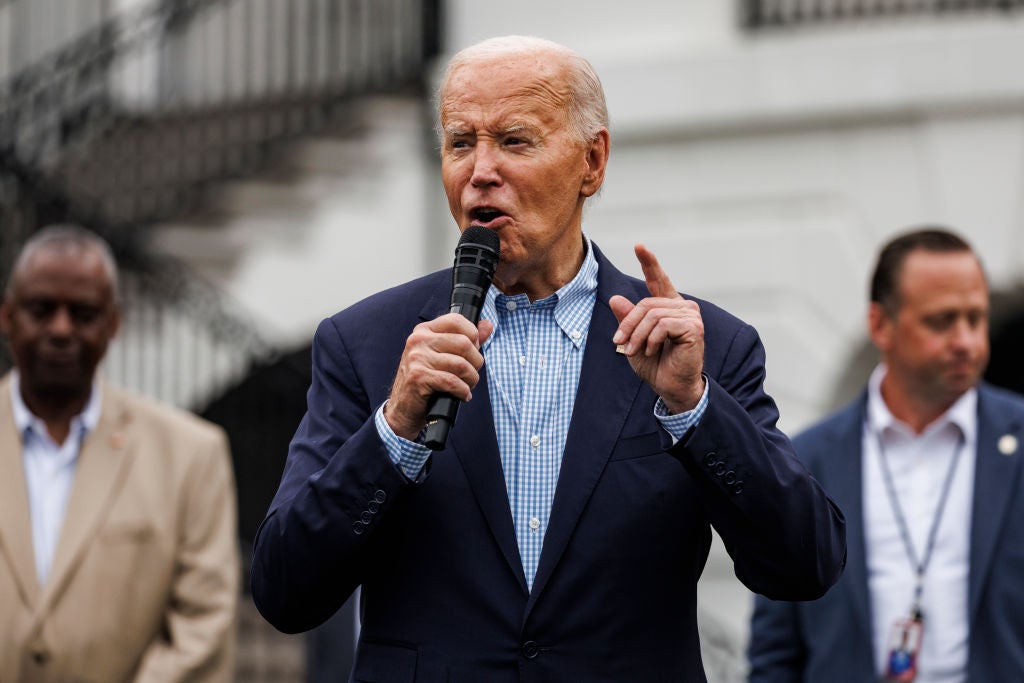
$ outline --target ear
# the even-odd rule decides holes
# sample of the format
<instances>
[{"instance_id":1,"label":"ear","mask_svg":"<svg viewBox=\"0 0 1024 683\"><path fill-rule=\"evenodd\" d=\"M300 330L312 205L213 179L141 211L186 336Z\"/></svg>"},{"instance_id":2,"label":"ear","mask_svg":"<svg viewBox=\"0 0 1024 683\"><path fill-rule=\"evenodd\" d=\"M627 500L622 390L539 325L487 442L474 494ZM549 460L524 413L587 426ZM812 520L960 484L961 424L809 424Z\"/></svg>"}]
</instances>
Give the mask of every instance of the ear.
<instances>
[{"instance_id":1,"label":"ear","mask_svg":"<svg viewBox=\"0 0 1024 683\"><path fill-rule=\"evenodd\" d=\"M610 135L608 129L602 128L588 144L586 154L587 171L584 176L580 193L585 197L593 196L602 186L610 152Z\"/></svg>"},{"instance_id":2,"label":"ear","mask_svg":"<svg viewBox=\"0 0 1024 683\"><path fill-rule=\"evenodd\" d=\"M874 346L884 353L888 351L892 344L895 321L882 304L875 302L871 302L869 306L868 315L868 327L869 335Z\"/></svg>"}]
</instances>

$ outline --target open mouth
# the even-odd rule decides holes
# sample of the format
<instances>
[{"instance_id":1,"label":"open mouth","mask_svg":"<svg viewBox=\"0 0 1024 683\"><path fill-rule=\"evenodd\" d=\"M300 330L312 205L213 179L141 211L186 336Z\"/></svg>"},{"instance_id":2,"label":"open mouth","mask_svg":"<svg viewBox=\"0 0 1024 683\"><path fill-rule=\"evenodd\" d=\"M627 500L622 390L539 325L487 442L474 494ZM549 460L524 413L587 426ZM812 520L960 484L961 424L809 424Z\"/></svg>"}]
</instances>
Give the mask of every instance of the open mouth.
<instances>
[{"instance_id":1,"label":"open mouth","mask_svg":"<svg viewBox=\"0 0 1024 683\"><path fill-rule=\"evenodd\" d=\"M497 220L507 215L503 212L492 207L479 207L470 211L473 223L481 225L485 227Z\"/></svg>"}]
</instances>

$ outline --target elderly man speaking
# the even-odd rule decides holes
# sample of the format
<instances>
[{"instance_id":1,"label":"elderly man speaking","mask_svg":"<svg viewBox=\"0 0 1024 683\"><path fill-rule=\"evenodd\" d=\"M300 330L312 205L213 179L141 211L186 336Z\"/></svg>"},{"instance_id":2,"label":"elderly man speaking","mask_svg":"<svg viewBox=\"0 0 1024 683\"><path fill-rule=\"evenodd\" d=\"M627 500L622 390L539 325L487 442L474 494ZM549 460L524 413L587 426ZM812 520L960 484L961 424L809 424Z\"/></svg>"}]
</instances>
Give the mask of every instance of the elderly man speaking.
<instances>
[{"instance_id":1,"label":"elderly man speaking","mask_svg":"<svg viewBox=\"0 0 1024 683\"><path fill-rule=\"evenodd\" d=\"M763 390L764 352L755 330L714 305L679 294L651 251L635 247L646 282L619 273L582 230L583 205L602 185L611 147L602 85L588 62L565 47L536 38L510 37L487 40L454 56L438 93L443 185L458 230L480 225L500 238L500 258L478 325L448 310L453 271L444 270L370 297L322 322L315 336L308 411L291 444L283 480L258 535L252 573L253 595L262 614L279 629L295 633L321 624L361 585L362 627L351 681L704 681L696 622L696 586L716 527L735 562L736 573L750 589L776 598L812 600L839 577L845 556L844 518L794 456L789 439L776 428L777 406ZM443 450L431 450L422 442L430 397L443 391L465 402Z\"/></svg>"}]
</instances>

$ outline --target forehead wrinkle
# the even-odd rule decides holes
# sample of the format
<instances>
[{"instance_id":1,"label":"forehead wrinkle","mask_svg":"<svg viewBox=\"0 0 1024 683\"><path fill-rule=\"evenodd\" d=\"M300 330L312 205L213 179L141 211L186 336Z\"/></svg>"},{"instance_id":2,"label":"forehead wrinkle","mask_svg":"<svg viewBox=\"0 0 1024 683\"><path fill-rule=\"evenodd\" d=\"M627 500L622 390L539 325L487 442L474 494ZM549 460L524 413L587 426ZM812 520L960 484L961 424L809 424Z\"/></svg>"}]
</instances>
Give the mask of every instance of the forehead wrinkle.
<instances>
[{"instance_id":1,"label":"forehead wrinkle","mask_svg":"<svg viewBox=\"0 0 1024 683\"><path fill-rule=\"evenodd\" d=\"M571 94L563 63L553 64L534 58L530 62L531 75L525 78L520 77L524 65L520 62L481 62L464 65L451 76L442 100L440 110L442 122L455 110L479 108L487 112L492 109L510 105L514 109L527 108L529 113L539 114L542 107L562 119L568 119L568 105ZM500 94L488 97L476 87L476 83L494 83L499 85L495 88ZM483 93L484 99L478 99Z\"/></svg>"}]
</instances>

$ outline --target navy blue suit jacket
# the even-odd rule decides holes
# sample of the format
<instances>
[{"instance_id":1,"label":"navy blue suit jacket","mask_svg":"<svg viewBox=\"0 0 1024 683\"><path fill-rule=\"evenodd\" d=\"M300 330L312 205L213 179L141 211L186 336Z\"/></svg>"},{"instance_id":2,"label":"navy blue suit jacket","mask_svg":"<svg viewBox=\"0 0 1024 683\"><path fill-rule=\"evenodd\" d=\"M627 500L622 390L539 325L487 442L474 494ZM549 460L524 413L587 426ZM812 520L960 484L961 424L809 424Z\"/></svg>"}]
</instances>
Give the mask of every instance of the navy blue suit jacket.
<instances>
[{"instance_id":1,"label":"navy blue suit jacket","mask_svg":"<svg viewBox=\"0 0 1024 683\"><path fill-rule=\"evenodd\" d=\"M373 412L385 401L407 337L415 325L448 311L452 271L442 271L373 296L321 323L313 348L314 372L307 413L292 442L281 486L257 535L252 573L252 594L261 613L279 629L293 633L317 626L339 607L356 586L361 586L362 626L352 681L439 681L703 681L696 621L696 583L705 563L714 524L735 561L737 576L753 589L780 598L813 598L821 595L840 573L845 552L843 517L794 456L789 439L776 428L777 406L763 391L764 353L754 329L710 304L700 301L705 327L709 406L700 425L675 447L652 415L656 398L610 341L618 323L606 302L615 293L636 301L648 295L644 282L622 275L596 250L599 267L597 297L550 520L532 592L527 590L503 479L485 371L472 400L462 406L445 450L433 454L422 480L410 483L390 460L374 425Z\"/></svg>"},{"instance_id":2,"label":"navy blue suit jacket","mask_svg":"<svg viewBox=\"0 0 1024 683\"><path fill-rule=\"evenodd\" d=\"M786 603L757 598L752 624L750 645L751 683L813 682L868 683L877 680L874 664L863 523L861 447L867 397L864 392L858 400L793 440L799 456L844 511L848 527L848 567L838 584L822 599L803 603ZM973 683L1024 681L1024 482L1021 463L1024 453L1021 449L1003 455L996 444L1008 433L1024 448L1024 401L1017 395L983 384L978 391L978 436L969 557L969 648L967 680Z\"/></svg>"}]
</instances>

